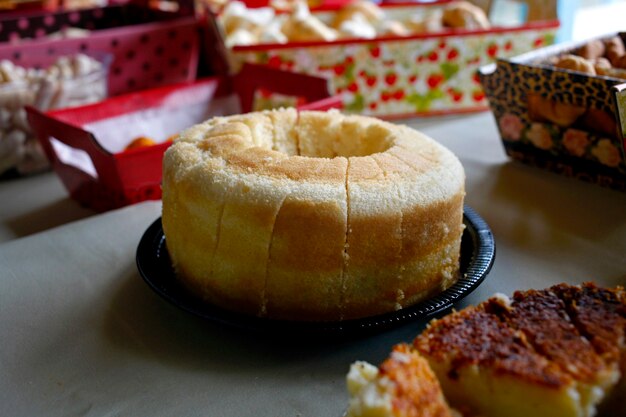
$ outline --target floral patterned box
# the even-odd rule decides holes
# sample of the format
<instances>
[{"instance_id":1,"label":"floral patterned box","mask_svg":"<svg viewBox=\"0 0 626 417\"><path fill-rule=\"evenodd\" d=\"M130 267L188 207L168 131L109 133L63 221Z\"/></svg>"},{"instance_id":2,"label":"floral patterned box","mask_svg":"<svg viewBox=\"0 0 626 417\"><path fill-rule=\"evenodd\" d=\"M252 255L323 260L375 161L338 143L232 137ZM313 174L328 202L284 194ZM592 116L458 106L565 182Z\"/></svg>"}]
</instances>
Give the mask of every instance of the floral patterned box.
<instances>
[{"instance_id":1,"label":"floral patterned box","mask_svg":"<svg viewBox=\"0 0 626 417\"><path fill-rule=\"evenodd\" d=\"M557 45L527 53L511 59L502 59L493 64L481 68L479 75L495 118L506 153L515 160L562 174L626 192L626 79L598 75L594 76L553 67L546 63L550 58L575 50L586 42L573 44ZM626 41L626 33L621 33L622 40Z\"/></svg>"},{"instance_id":2,"label":"floral patterned box","mask_svg":"<svg viewBox=\"0 0 626 417\"><path fill-rule=\"evenodd\" d=\"M489 107L476 72L480 66L493 62L496 57L509 57L552 43L559 25L558 19L531 22L513 27L495 27L489 30L453 31L404 37L340 40L329 42L307 42L237 46L225 51L231 68L234 72L244 62L262 64L298 72L328 77L334 92L343 96L344 111L392 119L416 116L460 113L485 110ZM446 4L450 0L439 0L428 3L390 3L381 5L387 16L396 18L416 13L427 13L427 8L436 8ZM327 21L334 11L317 11L316 15Z\"/></svg>"}]
</instances>

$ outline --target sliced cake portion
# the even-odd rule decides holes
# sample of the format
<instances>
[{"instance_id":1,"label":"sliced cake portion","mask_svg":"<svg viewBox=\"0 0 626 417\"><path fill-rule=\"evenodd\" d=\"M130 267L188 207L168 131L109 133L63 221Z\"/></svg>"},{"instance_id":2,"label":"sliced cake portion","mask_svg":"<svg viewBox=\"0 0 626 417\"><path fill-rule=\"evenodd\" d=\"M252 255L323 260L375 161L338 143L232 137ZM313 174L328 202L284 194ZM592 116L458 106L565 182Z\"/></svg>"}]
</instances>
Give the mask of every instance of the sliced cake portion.
<instances>
[{"instance_id":1,"label":"sliced cake portion","mask_svg":"<svg viewBox=\"0 0 626 417\"><path fill-rule=\"evenodd\" d=\"M346 253L344 277L344 319L362 317L395 310L397 306L398 292L402 289L400 256L402 245L402 215L393 196L388 196L383 190L394 186L385 179L385 174L371 156L349 157L347 183L349 228L346 239ZM364 275L369 279L363 280Z\"/></svg>"},{"instance_id":2,"label":"sliced cake portion","mask_svg":"<svg viewBox=\"0 0 626 417\"><path fill-rule=\"evenodd\" d=\"M348 159L348 169L346 186L348 198L348 211L349 226L346 239L346 254L344 276L344 298L343 303L345 319L369 316L398 309L397 299L403 288L401 277L402 220L401 205L397 192L387 192L399 186L375 160L385 148L390 146L389 139L393 127L386 123L358 116L351 116L346 118L342 124L342 129L351 140L335 144L336 152L351 155Z\"/></svg>"},{"instance_id":3,"label":"sliced cake portion","mask_svg":"<svg viewBox=\"0 0 626 417\"><path fill-rule=\"evenodd\" d=\"M220 224L217 233L217 244L211 270L215 297L210 301L251 314L259 314L263 309L263 301L269 249L276 217L289 190L285 188L277 188L272 180L255 173L271 161L278 161L288 158L285 154L271 149L273 133L276 128L267 113L253 113L236 118L228 124L221 125L225 128L239 124L248 127L250 140L255 146L228 153L227 164L223 170L212 170L210 178L217 185L215 194L223 196L223 205ZM292 127L297 119L294 112Z\"/></svg>"},{"instance_id":4,"label":"sliced cake portion","mask_svg":"<svg viewBox=\"0 0 626 417\"><path fill-rule=\"evenodd\" d=\"M464 172L461 163L447 150L418 132L403 126L399 126L391 132L389 140L393 145L383 153L372 154L371 156L383 171L390 190L395 198L394 209L400 212L402 242L399 256L400 260L399 289L397 299L397 308L403 308L414 304L453 285L459 277L459 262L460 246L463 229Z\"/></svg>"},{"instance_id":5,"label":"sliced cake portion","mask_svg":"<svg viewBox=\"0 0 626 417\"><path fill-rule=\"evenodd\" d=\"M287 191L287 195L276 217L270 246L265 291L265 314L274 318L297 320L338 320L341 316L341 301L347 219L347 200L345 182L348 162L346 158L313 158L302 156L295 156L284 160L274 166L275 173L285 171L287 178L280 181L277 188ZM306 179L298 182L297 177Z\"/></svg>"},{"instance_id":6,"label":"sliced cake portion","mask_svg":"<svg viewBox=\"0 0 626 417\"><path fill-rule=\"evenodd\" d=\"M446 403L440 385L425 359L421 356L408 345L401 344L394 347L390 357L382 363L379 368L365 362L357 362L352 365L347 377L347 384L351 399L345 417L451 417L455 416Z\"/></svg>"},{"instance_id":7,"label":"sliced cake portion","mask_svg":"<svg viewBox=\"0 0 626 417\"><path fill-rule=\"evenodd\" d=\"M403 238L401 258L403 264L402 279L410 284L404 286L404 299L400 300L403 306L411 305L433 294L433 287L443 291L453 285L459 277L459 258L461 239L463 232L463 204L465 192L464 183L465 175L462 165L451 152L436 143L431 146L426 146L427 138L418 132L401 125L394 133L393 146L384 155L394 165L407 167L418 180L403 182L400 194L402 201L402 230ZM411 279L417 273L429 278L417 282Z\"/></svg>"},{"instance_id":8,"label":"sliced cake portion","mask_svg":"<svg viewBox=\"0 0 626 417\"><path fill-rule=\"evenodd\" d=\"M414 346L427 360L440 381L445 395L450 404L471 415L479 415L483 417L538 417L542 416L559 417L580 417L584 416L575 380L552 362L534 350L523 332L514 329L480 306L470 307L432 322L428 327L414 342Z\"/></svg>"},{"instance_id":9,"label":"sliced cake portion","mask_svg":"<svg viewBox=\"0 0 626 417\"><path fill-rule=\"evenodd\" d=\"M214 175L208 177L207 173L223 173L225 165L224 158L231 154L247 148L252 141L250 129L242 123L223 124L223 118L217 118L187 130L180 135L177 146L172 148L164 157L163 198L172 204L165 204L163 210L163 227L168 239L168 249L174 268L186 286L203 298L216 302L221 299L222 294L230 294L229 283L213 277L213 262L218 244L226 196L223 190L226 183L230 184L230 178L225 183L224 176ZM212 156L207 158L202 153Z\"/></svg>"}]
</instances>

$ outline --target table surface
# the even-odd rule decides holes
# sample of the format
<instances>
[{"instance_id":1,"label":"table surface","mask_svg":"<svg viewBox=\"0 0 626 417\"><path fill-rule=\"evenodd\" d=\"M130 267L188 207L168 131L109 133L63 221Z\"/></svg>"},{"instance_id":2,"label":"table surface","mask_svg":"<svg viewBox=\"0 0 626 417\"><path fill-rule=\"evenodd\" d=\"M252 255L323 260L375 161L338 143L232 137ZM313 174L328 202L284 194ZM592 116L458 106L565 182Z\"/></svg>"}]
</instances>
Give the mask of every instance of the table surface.
<instances>
[{"instance_id":1,"label":"table surface","mask_svg":"<svg viewBox=\"0 0 626 417\"><path fill-rule=\"evenodd\" d=\"M97 215L70 200L55 175L49 173L0 183L0 405L0 415L23 416L181 415L188 416L340 416L347 405L345 374L353 360L382 361L394 343L410 341L426 324L419 320L379 334L344 340L295 340L286 335L282 338L225 328L194 317L163 301L144 284L135 267L135 252L142 233L160 214L160 202L148 202ZM459 157L467 172L466 203L476 210L492 228L498 250L493 268L484 283L457 307L478 303L496 292L511 294L515 289L542 288L557 282L577 283L591 281L610 286L626 283L626 193L621 193L508 161L503 150L490 112L457 117L405 121L449 147Z\"/></svg>"}]
</instances>

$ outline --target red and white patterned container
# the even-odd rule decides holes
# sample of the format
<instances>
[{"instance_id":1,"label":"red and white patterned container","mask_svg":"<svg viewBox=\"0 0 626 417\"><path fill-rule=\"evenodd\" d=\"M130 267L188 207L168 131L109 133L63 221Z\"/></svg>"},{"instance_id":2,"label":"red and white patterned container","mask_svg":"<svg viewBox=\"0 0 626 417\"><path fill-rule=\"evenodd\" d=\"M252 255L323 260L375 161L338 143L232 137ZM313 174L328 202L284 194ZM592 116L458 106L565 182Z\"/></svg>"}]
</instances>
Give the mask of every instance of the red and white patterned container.
<instances>
[{"instance_id":1,"label":"red and white patterned container","mask_svg":"<svg viewBox=\"0 0 626 417\"><path fill-rule=\"evenodd\" d=\"M477 75L478 68L494 61L496 57L508 57L553 43L559 24L558 19L527 23L521 26L471 31L451 31L434 34L357 40L341 40L330 42L311 42L238 46L226 51L231 68L236 71L244 62L268 65L272 67L328 77L333 91L342 95L345 111L387 118L402 118L414 116L460 113L486 110L488 105ZM421 8L443 7L450 0L440 0L430 3L412 4L385 4L381 6L389 17L412 14ZM333 11L314 12L323 20L328 20Z\"/></svg>"}]
</instances>

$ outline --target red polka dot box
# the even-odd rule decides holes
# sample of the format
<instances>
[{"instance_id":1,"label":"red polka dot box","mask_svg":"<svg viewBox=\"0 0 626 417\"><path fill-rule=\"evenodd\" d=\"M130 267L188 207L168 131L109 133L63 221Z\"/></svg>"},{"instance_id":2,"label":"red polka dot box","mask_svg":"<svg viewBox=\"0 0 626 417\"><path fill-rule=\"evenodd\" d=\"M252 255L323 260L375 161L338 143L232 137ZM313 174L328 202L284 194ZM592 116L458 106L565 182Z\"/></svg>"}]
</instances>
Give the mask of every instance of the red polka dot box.
<instances>
[{"instance_id":1,"label":"red polka dot box","mask_svg":"<svg viewBox=\"0 0 626 417\"><path fill-rule=\"evenodd\" d=\"M108 83L110 96L147 88L192 80L196 78L199 44L199 23L187 6L188 1L181 1L179 10L175 13L152 9L140 2L132 2L88 9L69 11L63 10L0 14L0 59L7 59L20 66L30 55L54 57L74 53L109 53L112 57Z\"/></svg>"},{"instance_id":2,"label":"red polka dot box","mask_svg":"<svg viewBox=\"0 0 626 417\"><path fill-rule=\"evenodd\" d=\"M109 210L142 201L161 198L162 155L177 134L184 129L214 116L234 114L252 110L259 91L272 91L286 98L290 97L300 104L299 109L323 110L340 106L341 98L329 95L327 79L247 64L235 77L214 77L117 96L95 104L52 111L45 113L27 106L29 121L53 168L72 197L85 206L101 211Z\"/></svg>"},{"instance_id":3,"label":"red polka dot box","mask_svg":"<svg viewBox=\"0 0 626 417\"><path fill-rule=\"evenodd\" d=\"M479 111L488 109L486 97L477 76L478 67L494 61L496 57L510 57L553 42L559 25L555 2L547 1L543 4L549 11L543 15L553 17L512 26L498 26L494 23L490 29L474 30L443 30L438 32L418 35L377 37L368 39L356 38L323 41L241 44L225 48L227 59L232 69L236 70L243 62L256 63L306 73L323 75L330 79L332 91L343 96L343 104L346 111L391 119ZM412 3L385 3L380 6L388 18L399 21L413 15L430 15L449 4L451 0L437 0L432 2ZM311 12L324 22L331 22L337 11L325 9ZM226 39L219 15L214 17L216 36Z\"/></svg>"}]
</instances>

